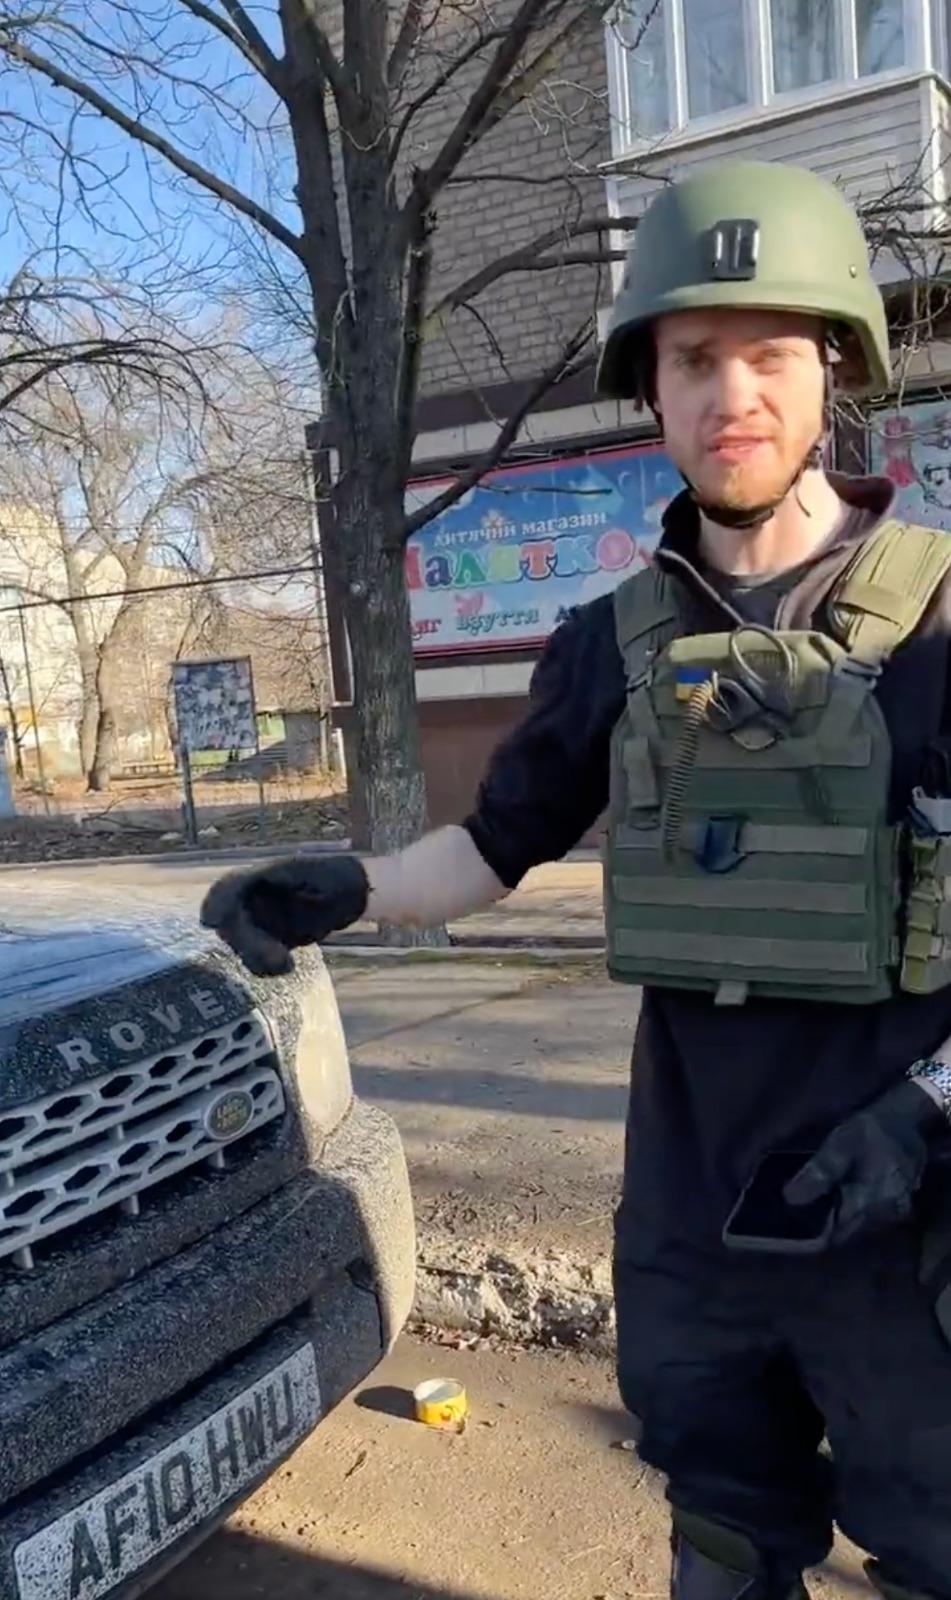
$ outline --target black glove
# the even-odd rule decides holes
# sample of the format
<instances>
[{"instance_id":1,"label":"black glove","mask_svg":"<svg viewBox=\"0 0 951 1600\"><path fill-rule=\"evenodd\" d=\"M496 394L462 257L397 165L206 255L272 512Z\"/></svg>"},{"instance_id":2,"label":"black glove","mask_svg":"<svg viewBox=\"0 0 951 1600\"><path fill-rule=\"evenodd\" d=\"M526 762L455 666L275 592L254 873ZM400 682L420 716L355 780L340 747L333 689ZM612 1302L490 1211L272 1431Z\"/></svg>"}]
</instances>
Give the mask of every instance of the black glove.
<instances>
[{"instance_id":1,"label":"black glove","mask_svg":"<svg viewBox=\"0 0 951 1600\"><path fill-rule=\"evenodd\" d=\"M933 1146L948 1133L948 1125L941 1109L927 1091L908 1079L834 1129L811 1160L786 1185L783 1196L792 1205L807 1205L827 1195L838 1194L835 1224L829 1244L842 1245L860 1236L908 1221Z\"/></svg>"},{"instance_id":2,"label":"black glove","mask_svg":"<svg viewBox=\"0 0 951 1600\"><path fill-rule=\"evenodd\" d=\"M294 948L322 941L330 932L344 928L364 915L369 897L369 883L362 863L353 855L304 856L300 854L252 871L231 873L216 882L206 895L200 912L202 925L215 930L256 976L274 976L293 970L291 952Z\"/></svg>"}]
</instances>

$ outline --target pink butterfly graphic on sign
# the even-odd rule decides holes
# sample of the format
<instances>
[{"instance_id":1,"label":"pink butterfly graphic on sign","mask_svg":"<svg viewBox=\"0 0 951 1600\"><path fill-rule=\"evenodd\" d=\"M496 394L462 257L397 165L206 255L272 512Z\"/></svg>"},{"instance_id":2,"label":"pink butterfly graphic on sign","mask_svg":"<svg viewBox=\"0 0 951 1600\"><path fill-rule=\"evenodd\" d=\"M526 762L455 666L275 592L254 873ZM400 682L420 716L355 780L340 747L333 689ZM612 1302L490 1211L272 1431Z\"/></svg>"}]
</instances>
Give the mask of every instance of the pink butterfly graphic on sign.
<instances>
[{"instance_id":1,"label":"pink butterfly graphic on sign","mask_svg":"<svg viewBox=\"0 0 951 1600\"><path fill-rule=\"evenodd\" d=\"M456 597L457 614L460 619L474 617L480 613L483 607L485 597L483 591L479 591L467 596L460 595Z\"/></svg>"}]
</instances>

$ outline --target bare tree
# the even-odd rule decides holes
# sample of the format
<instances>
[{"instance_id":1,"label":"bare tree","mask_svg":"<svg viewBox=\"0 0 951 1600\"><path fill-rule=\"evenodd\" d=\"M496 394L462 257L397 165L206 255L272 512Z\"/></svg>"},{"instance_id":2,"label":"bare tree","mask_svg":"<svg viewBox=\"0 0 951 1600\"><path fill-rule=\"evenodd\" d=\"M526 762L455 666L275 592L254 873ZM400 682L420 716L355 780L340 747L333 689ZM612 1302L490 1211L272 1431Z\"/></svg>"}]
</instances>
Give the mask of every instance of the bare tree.
<instances>
[{"instance_id":1,"label":"bare tree","mask_svg":"<svg viewBox=\"0 0 951 1600\"><path fill-rule=\"evenodd\" d=\"M390 850L422 831L427 817L415 711L414 672L402 553L409 534L460 496L506 453L541 394L589 357L602 265L618 256L614 235L627 219L597 214L581 159L566 152L566 193L555 228L501 260L488 262L455 286L433 277L440 208L452 186L486 179L477 156L506 118L529 105L580 130L592 150L602 136L606 115L569 81L572 55L604 22L613 0L344 0L270 0L252 7L235 0L104 0L92 16L80 0L41 0L37 6L5 5L0 23L0 58L56 89L59 129L69 108L81 111L88 149L90 117L113 125L149 154L155 174L163 168L256 231L276 277L299 312L304 284L306 314L323 387L325 420L337 470L327 490L326 558L345 598L358 728L358 753L372 849ZM548 273L577 268L591 270L590 316L562 333L521 407L500 426L494 447L445 494L412 516L405 513L424 340L458 308L470 308L492 284L511 271Z\"/></svg>"},{"instance_id":2,"label":"bare tree","mask_svg":"<svg viewBox=\"0 0 951 1600\"><path fill-rule=\"evenodd\" d=\"M296 431L297 418L280 409L280 384L267 382L260 364L246 357L226 363L219 348L215 366L202 375L201 427L188 409L169 411L151 377L99 366L62 370L34 387L16 439L0 442L0 467L6 495L0 505L0 585L51 604L44 611L67 618L80 693L78 741L84 777L92 791L110 787L119 729L131 709L145 727L151 710L135 698L155 699L143 675L147 641L159 655L162 686L157 709L163 715L167 662L193 649L215 616L216 602L208 580L267 562L306 567L308 512L299 450L290 457L285 436ZM61 632L45 649L50 660L64 652Z\"/></svg>"},{"instance_id":3,"label":"bare tree","mask_svg":"<svg viewBox=\"0 0 951 1600\"><path fill-rule=\"evenodd\" d=\"M0 294L0 426L7 435L36 427L36 415L28 409L32 391L51 377L81 368L96 368L113 373L124 371L132 378L147 379L156 389L191 405L201 394L199 363L205 353L201 332L196 330L185 339L175 336L167 323L162 329L147 296L116 284L73 276L49 277L27 260L16 270Z\"/></svg>"}]
</instances>

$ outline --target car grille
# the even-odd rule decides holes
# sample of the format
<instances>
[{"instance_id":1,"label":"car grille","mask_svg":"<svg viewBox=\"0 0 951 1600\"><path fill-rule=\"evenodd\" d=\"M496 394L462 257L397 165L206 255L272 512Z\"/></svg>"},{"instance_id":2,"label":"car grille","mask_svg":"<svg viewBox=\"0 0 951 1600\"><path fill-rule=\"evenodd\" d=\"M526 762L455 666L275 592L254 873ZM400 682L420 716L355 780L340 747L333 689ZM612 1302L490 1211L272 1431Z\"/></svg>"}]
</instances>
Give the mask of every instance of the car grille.
<instances>
[{"instance_id":1,"label":"car grille","mask_svg":"<svg viewBox=\"0 0 951 1600\"><path fill-rule=\"evenodd\" d=\"M139 1062L134 1062L68 1090L0 1111L0 1259L11 1258L21 1267L33 1266L33 1246L96 1214L117 1206L130 1215L138 1214L142 1192L198 1163L223 1166L225 1146L284 1114L285 1098L269 1027L263 1016L255 1012Z\"/></svg>"}]
</instances>

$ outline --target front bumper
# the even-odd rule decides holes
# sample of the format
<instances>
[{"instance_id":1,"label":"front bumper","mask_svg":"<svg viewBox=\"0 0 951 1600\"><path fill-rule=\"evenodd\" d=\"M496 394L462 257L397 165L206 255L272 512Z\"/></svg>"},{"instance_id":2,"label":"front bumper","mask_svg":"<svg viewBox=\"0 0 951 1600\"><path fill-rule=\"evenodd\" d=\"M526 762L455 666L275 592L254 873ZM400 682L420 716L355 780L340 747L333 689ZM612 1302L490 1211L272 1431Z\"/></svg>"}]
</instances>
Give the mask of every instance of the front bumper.
<instances>
[{"instance_id":1,"label":"front bumper","mask_svg":"<svg viewBox=\"0 0 951 1600\"><path fill-rule=\"evenodd\" d=\"M118 1480L196 1426L308 1342L313 1346L324 1415L375 1367L407 1318L413 1294L415 1242L407 1173L399 1138L389 1117L359 1103L321 1151L320 1164L185 1252L0 1355L0 1596L16 1600L14 1551L37 1532ZM140 1592L147 1569L106 1589L90 1583L87 1593L119 1600ZM210 1519L210 1527L248 1494L251 1483ZM155 1565L168 1565L167 1549Z\"/></svg>"}]
</instances>

